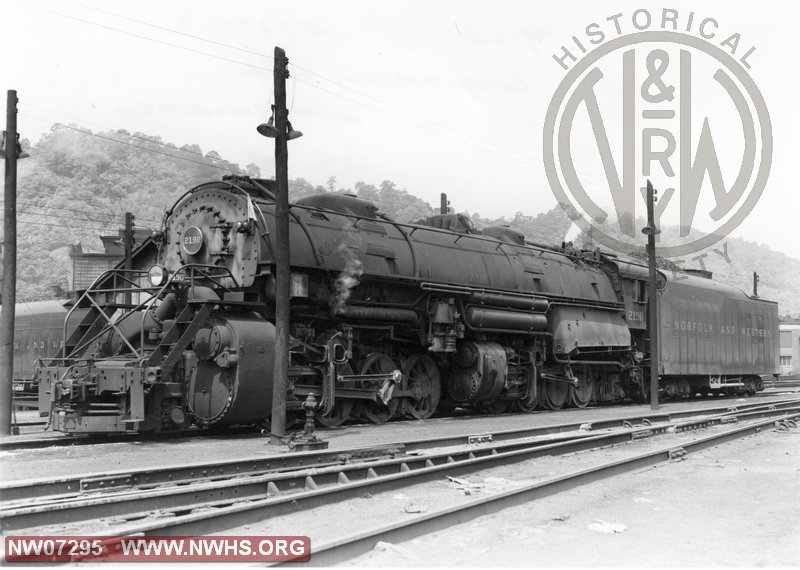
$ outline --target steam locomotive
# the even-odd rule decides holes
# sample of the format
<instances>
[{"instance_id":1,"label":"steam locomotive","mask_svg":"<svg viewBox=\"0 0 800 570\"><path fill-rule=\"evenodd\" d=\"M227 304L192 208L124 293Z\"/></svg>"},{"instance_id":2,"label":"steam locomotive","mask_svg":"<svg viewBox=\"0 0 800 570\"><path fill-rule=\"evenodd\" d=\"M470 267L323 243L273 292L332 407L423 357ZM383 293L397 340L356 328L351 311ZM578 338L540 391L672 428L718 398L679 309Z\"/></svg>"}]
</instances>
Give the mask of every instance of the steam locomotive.
<instances>
[{"instance_id":1,"label":"steam locomotive","mask_svg":"<svg viewBox=\"0 0 800 570\"><path fill-rule=\"evenodd\" d=\"M290 206L291 301L287 414L300 414L304 403L315 400L317 421L331 427L353 417L381 424L394 416L424 419L459 407L498 413L512 406L521 412L642 399L649 397L649 337L647 329L647 268L637 261L595 251L545 247L529 243L521 233L504 225L477 230L464 214L438 214L414 224L395 223L369 202L350 195L327 193L301 199ZM276 208L273 180L227 177L188 190L165 214L162 227L136 258L134 270L116 269L103 274L75 304L61 354L37 368L40 413L49 417L50 429L70 433L170 430L266 422L271 411L275 335L275 257L279 247L274 235ZM667 397L763 390L760 375L778 373L778 304L749 296L698 271L659 271L660 334L659 389Z\"/></svg>"}]
</instances>

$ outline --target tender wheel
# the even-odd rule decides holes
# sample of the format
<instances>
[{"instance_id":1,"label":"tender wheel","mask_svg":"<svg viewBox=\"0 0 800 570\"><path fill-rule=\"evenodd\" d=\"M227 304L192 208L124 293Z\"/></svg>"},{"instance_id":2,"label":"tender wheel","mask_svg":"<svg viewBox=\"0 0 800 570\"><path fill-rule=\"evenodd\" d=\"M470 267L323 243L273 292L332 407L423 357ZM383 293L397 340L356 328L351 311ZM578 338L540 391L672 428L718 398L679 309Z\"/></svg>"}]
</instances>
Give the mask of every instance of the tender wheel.
<instances>
[{"instance_id":1,"label":"tender wheel","mask_svg":"<svg viewBox=\"0 0 800 570\"><path fill-rule=\"evenodd\" d=\"M399 405L399 400L391 398L388 405L376 402L364 400L360 401L357 406L356 414L363 417L372 423L381 424L387 422L395 413ZM380 353L375 353L368 356L361 367L360 374L386 374L390 373L398 368L393 360L387 355ZM364 382L363 386L369 388L375 388L379 386L379 382Z\"/></svg>"},{"instance_id":2,"label":"tender wheel","mask_svg":"<svg viewBox=\"0 0 800 570\"><path fill-rule=\"evenodd\" d=\"M333 408L329 414L324 416L317 414L315 418L318 424L325 427L337 427L343 424L349 418L354 406L354 401L349 399L336 398ZM352 368L349 364L345 364L338 368L337 373L344 375L352 375Z\"/></svg>"},{"instance_id":3,"label":"tender wheel","mask_svg":"<svg viewBox=\"0 0 800 570\"><path fill-rule=\"evenodd\" d=\"M441 386L439 370L432 358L426 355L414 354L407 359L403 371L407 381L407 388L414 394L406 406L405 411L412 417L416 419L428 419L435 413L441 394Z\"/></svg>"},{"instance_id":4,"label":"tender wheel","mask_svg":"<svg viewBox=\"0 0 800 570\"><path fill-rule=\"evenodd\" d=\"M545 381L543 392L543 402L548 409L555 410L561 409L567 402L570 396L570 386L567 382L555 381Z\"/></svg>"},{"instance_id":5,"label":"tender wheel","mask_svg":"<svg viewBox=\"0 0 800 570\"><path fill-rule=\"evenodd\" d=\"M537 385L538 381L537 373L535 366L525 366L525 371L527 378L528 391L522 398L514 402L515 407L520 411L526 413L531 413L535 410L539 403L540 392Z\"/></svg>"},{"instance_id":6,"label":"tender wheel","mask_svg":"<svg viewBox=\"0 0 800 570\"><path fill-rule=\"evenodd\" d=\"M589 371L581 371L576 374L578 381L578 386L570 386L570 398L573 405L578 408L584 408L589 404L593 397L596 382Z\"/></svg>"}]
</instances>

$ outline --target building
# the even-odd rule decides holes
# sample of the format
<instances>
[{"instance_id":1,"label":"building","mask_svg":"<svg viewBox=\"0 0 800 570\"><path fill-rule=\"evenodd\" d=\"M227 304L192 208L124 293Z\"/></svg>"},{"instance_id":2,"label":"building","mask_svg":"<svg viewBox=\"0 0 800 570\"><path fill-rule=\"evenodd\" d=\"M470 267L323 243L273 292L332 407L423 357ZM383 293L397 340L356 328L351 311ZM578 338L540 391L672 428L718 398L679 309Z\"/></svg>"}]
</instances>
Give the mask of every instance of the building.
<instances>
[{"instance_id":1,"label":"building","mask_svg":"<svg viewBox=\"0 0 800 570\"><path fill-rule=\"evenodd\" d=\"M779 321L780 339L780 371L781 376L800 376L800 315L782 316Z\"/></svg>"},{"instance_id":2,"label":"building","mask_svg":"<svg viewBox=\"0 0 800 570\"><path fill-rule=\"evenodd\" d=\"M100 236L104 249L101 253L84 252L81 243L71 246L69 252L70 262L68 266L68 279L70 291L78 291L87 289L101 273L115 267L124 260L124 244L123 240L124 230L120 229L118 235L110 235ZM137 229L134 233L134 248L143 243L151 234L150 230L144 229Z\"/></svg>"}]
</instances>

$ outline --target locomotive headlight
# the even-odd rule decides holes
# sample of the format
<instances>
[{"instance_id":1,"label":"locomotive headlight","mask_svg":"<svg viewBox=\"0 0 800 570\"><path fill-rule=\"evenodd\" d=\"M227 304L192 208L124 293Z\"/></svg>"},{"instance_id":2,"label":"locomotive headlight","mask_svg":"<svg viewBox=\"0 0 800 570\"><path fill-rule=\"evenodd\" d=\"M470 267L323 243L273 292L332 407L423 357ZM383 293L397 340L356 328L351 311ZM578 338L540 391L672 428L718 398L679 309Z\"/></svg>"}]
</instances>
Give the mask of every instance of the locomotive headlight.
<instances>
[{"instance_id":1,"label":"locomotive headlight","mask_svg":"<svg viewBox=\"0 0 800 570\"><path fill-rule=\"evenodd\" d=\"M157 287L163 285L166 281L168 277L168 273L166 269L159 265L152 265L148 271L148 278L151 286Z\"/></svg>"}]
</instances>

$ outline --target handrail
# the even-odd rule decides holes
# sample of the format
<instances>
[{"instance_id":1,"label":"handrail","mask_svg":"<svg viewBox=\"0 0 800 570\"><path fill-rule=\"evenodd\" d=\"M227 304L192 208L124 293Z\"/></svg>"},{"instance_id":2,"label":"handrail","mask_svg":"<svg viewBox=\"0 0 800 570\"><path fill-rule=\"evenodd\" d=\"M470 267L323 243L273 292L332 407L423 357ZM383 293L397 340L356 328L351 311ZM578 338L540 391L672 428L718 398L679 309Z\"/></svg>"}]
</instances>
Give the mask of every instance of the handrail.
<instances>
[{"instance_id":1,"label":"handrail","mask_svg":"<svg viewBox=\"0 0 800 570\"><path fill-rule=\"evenodd\" d=\"M619 301L606 301L564 296L540 291L530 292L522 292L482 287L476 287L428 282L421 282L419 286L421 290L450 294L488 293L528 299L544 299L550 301L550 306L568 303L572 306L582 306L594 308L600 308L617 309L624 308L624 303Z\"/></svg>"},{"instance_id":2,"label":"handrail","mask_svg":"<svg viewBox=\"0 0 800 570\"><path fill-rule=\"evenodd\" d=\"M100 283L105 282L105 280L121 271L125 271L146 274L143 270L137 270L111 269L100 274L84 292L72 307L65 318L62 337L64 346L62 350L67 351L67 335L68 323L75 310L79 308L83 308L82 301L86 298L95 308L99 309L101 314L105 315L105 312L99 308L92 298L90 293L96 293L100 291L107 292L116 292L115 288L109 291L108 289L104 290L98 288ZM113 283L116 285L116 278Z\"/></svg>"},{"instance_id":3,"label":"handrail","mask_svg":"<svg viewBox=\"0 0 800 570\"><path fill-rule=\"evenodd\" d=\"M195 287L200 280L210 281L212 286L229 292L240 285L228 268L215 265L189 264L180 267L170 275L165 283L159 287L143 287L131 276L135 274L139 278L147 275L146 271L140 270L112 269L102 273L82 295L68 313L63 326L64 355L66 359L68 322L76 308L85 308L85 304L89 303L107 323L100 331L70 350L70 355L73 355L86 347L110 330L114 330L125 344L130 353L140 359L144 359L144 322L156 301L164 296L165 291L179 283ZM111 320L116 311L107 314L105 309L114 303L101 304L95 299L95 295L122 292L150 293L135 306L130 308L116 319ZM138 351L119 330L119 324L137 312L141 312L140 341ZM118 288L118 279L134 287L124 289ZM224 286L221 280L230 278L234 287ZM112 278L112 288L104 288L99 285L106 282Z\"/></svg>"}]
</instances>

